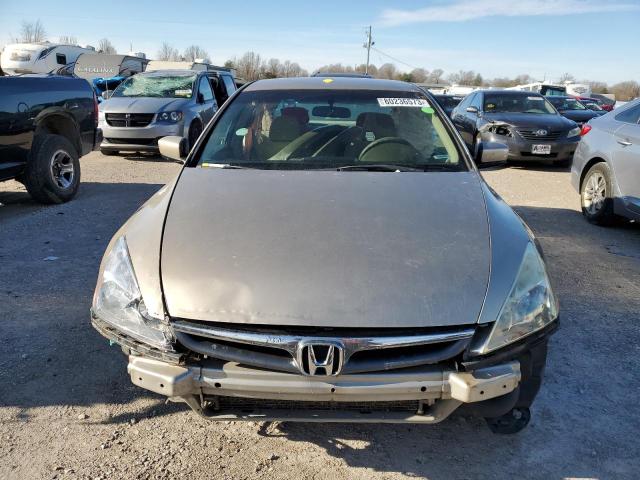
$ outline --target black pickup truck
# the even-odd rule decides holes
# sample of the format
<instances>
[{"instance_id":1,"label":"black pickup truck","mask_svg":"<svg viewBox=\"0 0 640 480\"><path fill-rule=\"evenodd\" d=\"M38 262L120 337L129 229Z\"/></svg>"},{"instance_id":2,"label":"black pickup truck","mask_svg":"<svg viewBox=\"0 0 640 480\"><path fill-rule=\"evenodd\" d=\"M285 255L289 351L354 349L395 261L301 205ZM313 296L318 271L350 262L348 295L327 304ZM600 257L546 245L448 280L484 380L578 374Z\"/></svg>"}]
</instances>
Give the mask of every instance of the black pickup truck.
<instances>
[{"instance_id":1,"label":"black pickup truck","mask_svg":"<svg viewBox=\"0 0 640 480\"><path fill-rule=\"evenodd\" d=\"M80 182L80 157L90 152L101 140L101 133L98 128L98 108L94 92L86 80L52 75L27 75L12 77L0 77L0 181L15 179L24 184L32 198L41 203L61 203L71 200L77 192Z\"/></svg>"}]
</instances>

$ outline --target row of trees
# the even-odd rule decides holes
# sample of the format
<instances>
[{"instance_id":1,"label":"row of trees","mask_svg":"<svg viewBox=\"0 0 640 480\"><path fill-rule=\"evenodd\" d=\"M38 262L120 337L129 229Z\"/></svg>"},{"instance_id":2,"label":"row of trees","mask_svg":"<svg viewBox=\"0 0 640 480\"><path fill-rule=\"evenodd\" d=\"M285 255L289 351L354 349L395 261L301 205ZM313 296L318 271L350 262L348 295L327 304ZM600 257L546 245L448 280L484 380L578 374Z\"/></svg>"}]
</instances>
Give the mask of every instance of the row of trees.
<instances>
[{"instance_id":1,"label":"row of trees","mask_svg":"<svg viewBox=\"0 0 640 480\"><path fill-rule=\"evenodd\" d=\"M161 47L156 56L156 60L167 61L195 61L196 59L200 59L206 62L210 62L210 58L208 52L200 46L196 45L192 45L186 48L182 54L175 48L166 42L164 42Z\"/></svg>"}]
</instances>

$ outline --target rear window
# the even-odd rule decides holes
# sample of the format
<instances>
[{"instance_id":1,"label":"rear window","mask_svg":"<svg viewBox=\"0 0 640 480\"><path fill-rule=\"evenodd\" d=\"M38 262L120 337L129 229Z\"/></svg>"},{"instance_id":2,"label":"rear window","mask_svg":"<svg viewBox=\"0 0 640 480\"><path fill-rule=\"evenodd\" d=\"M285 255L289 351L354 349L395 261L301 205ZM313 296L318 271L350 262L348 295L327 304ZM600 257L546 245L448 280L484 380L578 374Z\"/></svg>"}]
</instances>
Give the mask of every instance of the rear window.
<instances>
[{"instance_id":1,"label":"rear window","mask_svg":"<svg viewBox=\"0 0 640 480\"><path fill-rule=\"evenodd\" d=\"M467 168L447 130L426 97L419 92L314 90L274 90L242 92L226 110L210 134L199 160L199 165L204 167L225 164L273 169L319 169L366 164L389 164L420 168L434 165L463 170Z\"/></svg>"}]
</instances>

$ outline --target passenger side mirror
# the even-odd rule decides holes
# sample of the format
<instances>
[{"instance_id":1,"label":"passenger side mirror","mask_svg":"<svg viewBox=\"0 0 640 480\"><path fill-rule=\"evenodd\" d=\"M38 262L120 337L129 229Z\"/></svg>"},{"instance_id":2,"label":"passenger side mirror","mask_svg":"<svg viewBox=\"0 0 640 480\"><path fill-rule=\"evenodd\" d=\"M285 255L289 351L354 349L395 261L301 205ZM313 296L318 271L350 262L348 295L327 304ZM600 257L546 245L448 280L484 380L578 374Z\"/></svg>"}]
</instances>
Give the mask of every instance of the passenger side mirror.
<instances>
[{"instance_id":1,"label":"passenger side mirror","mask_svg":"<svg viewBox=\"0 0 640 480\"><path fill-rule=\"evenodd\" d=\"M105 100L109 99L112 95L112 92L114 91L105 90L101 95L103 99L104 100Z\"/></svg>"},{"instance_id":2,"label":"passenger side mirror","mask_svg":"<svg viewBox=\"0 0 640 480\"><path fill-rule=\"evenodd\" d=\"M504 144L495 142L479 142L475 157L475 161L478 168L483 168L495 166L506 163L509 151L508 146Z\"/></svg>"},{"instance_id":3,"label":"passenger side mirror","mask_svg":"<svg viewBox=\"0 0 640 480\"><path fill-rule=\"evenodd\" d=\"M184 162L189 152L187 150L187 143L186 139L180 136L166 136L158 140L158 146L161 155L170 159Z\"/></svg>"}]
</instances>

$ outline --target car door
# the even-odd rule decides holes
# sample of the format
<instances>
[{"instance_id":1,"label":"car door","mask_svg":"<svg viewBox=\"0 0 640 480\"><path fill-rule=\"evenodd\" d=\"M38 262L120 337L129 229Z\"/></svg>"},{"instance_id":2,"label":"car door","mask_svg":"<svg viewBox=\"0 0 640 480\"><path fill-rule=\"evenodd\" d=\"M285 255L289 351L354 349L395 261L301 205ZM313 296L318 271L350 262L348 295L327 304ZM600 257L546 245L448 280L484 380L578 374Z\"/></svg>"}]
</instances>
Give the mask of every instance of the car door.
<instances>
[{"instance_id":1,"label":"car door","mask_svg":"<svg viewBox=\"0 0 640 480\"><path fill-rule=\"evenodd\" d=\"M217 110L217 104L208 77L204 75L200 77L198 89L197 101L201 108L200 112L202 120L205 125L210 121Z\"/></svg>"},{"instance_id":2,"label":"car door","mask_svg":"<svg viewBox=\"0 0 640 480\"><path fill-rule=\"evenodd\" d=\"M640 198L640 102L633 107L626 109L615 117L617 121L622 123L622 126L615 131L614 136L616 141L615 145L615 149L612 155L612 165L615 177L621 192L621 196L629 196Z\"/></svg>"},{"instance_id":3,"label":"car door","mask_svg":"<svg viewBox=\"0 0 640 480\"><path fill-rule=\"evenodd\" d=\"M470 107L474 107L478 108L480 95L477 93L472 93L469 98L469 102L463 110L459 119L459 124L457 126L464 141L469 148L471 148L473 144L476 125L478 117L478 113L466 111Z\"/></svg>"},{"instance_id":4,"label":"car door","mask_svg":"<svg viewBox=\"0 0 640 480\"><path fill-rule=\"evenodd\" d=\"M469 141L467 129L468 129L468 118L469 112L465 111L470 105L471 107L471 102L476 94L474 93L464 98L460 104L456 108L452 114L452 120L464 141L468 145L470 144Z\"/></svg>"}]
</instances>

